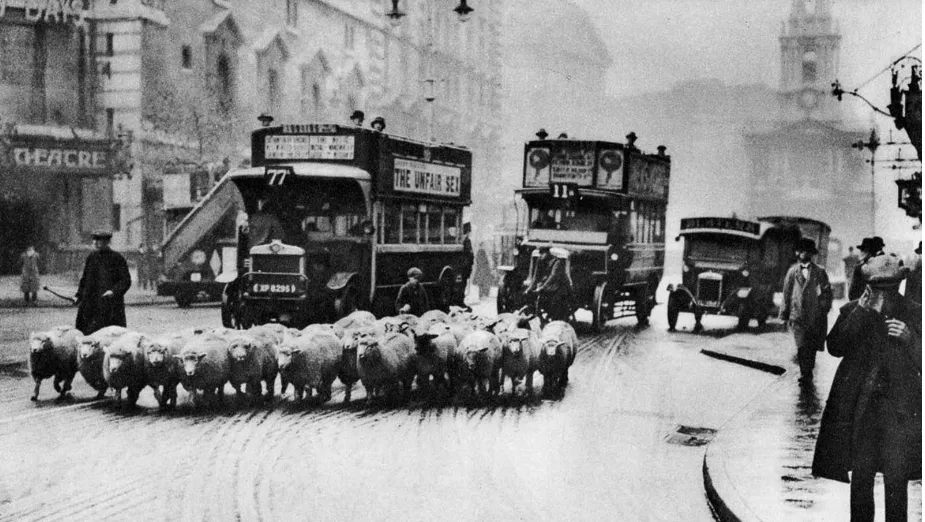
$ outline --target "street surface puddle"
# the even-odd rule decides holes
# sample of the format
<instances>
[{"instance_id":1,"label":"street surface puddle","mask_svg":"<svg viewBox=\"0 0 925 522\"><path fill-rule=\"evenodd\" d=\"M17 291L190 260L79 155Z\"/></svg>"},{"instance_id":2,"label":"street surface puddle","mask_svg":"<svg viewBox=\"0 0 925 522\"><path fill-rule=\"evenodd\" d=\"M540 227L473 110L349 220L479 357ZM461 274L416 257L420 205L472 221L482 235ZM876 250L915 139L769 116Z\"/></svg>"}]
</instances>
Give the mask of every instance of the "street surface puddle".
<instances>
[{"instance_id":1,"label":"street surface puddle","mask_svg":"<svg viewBox=\"0 0 925 522\"><path fill-rule=\"evenodd\" d=\"M717 430L709 428L685 426L680 424L674 431L666 436L666 443L689 446L702 446L712 441L715 435Z\"/></svg>"}]
</instances>

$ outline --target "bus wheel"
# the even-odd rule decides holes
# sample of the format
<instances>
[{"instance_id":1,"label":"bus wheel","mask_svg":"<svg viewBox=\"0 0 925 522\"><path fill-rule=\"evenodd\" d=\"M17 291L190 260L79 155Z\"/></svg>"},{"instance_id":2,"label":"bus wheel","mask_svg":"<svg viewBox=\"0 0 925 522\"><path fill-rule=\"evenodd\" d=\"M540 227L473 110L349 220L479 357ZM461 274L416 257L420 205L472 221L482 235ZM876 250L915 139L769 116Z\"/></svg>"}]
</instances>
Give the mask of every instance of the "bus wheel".
<instances>
[{"instance_id":1,"label":"bus wheel","mask_svg":"<svg viewBox=\"0 0 925 522\"><path fill-rule=\"evenodd\" d=\"M648 319L650 312L649 305L649 294L648 285L639 290L636 296L635 308L637 320L640 326L646 326L650 323Z\"/></svg>"},{"instance_id":2,"label":"bus wheel","mask_svg":"<svg viewBox=\"0 0 925 522\"><path fill-rule=\"evenodd\" d=\"M358 292L355 286L349 285L335 300L334 306L338 318L344 317L357 310Z\"/></svg>"},{"instance_id":3,"label":"bus wheel","mask_svg":"<svg viewBox=\"0 0 925 522\"><path fill-rule=\"evenodd\" d=\"M600 332L604 327L606 323L612 316L612 304L608 290L609 286L607 282L602 282L595 288L593 305L592 328L595 332Z\"/></svg>"},{"instance_id":4,"label":"bus wheel","mask_svg":"<svg viewBox=\"0 0 925 522\"><path fill-rule=\"evenodd\" d=\"M498 287L496 302L497 313L505 313L513 311L512 308L511 290L506 280L506 276L502 276L501 280Z\"/></svg>"}]
</instances>

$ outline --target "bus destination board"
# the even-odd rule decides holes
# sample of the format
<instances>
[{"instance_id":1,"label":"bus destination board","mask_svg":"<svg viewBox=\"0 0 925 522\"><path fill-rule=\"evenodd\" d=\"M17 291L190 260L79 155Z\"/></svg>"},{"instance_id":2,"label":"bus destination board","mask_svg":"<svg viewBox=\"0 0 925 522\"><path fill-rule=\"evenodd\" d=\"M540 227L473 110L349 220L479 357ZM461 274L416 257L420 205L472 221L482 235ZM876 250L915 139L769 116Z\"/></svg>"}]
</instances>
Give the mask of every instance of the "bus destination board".
<instances>
[{"instance_id":1,"label":"bus destination board","mask_svg":"<svg viewBox=\"0 0 925 522\"><path fill-rule=\"evenodd\" d=\"M354 160L354 136L350 135L268 135L265 139L264 151L266 160Z\"/></svg>"},{"instance_id":2,"label":"bus destination board","mask_svg":"<svg viewBox=\"0 0 925 522\"><path fill-rule=\"evenodd\" d=\"M742 232L756 236L760 235L760 224L755 222L747 221L734 218L716 217L698 217L696 218L685 218L681 220L681 231L706 230L726 231L735 232Z\"/></svg>"},{"instance_id":3,"label":"bus destination board","mask_svg":"<svg viewBox=\"0 0 925 522\"><path fill-rule=\"evenodd\" d=\"M459 197L461 193L461 169L457 167L428 163L406 159L395 158L393 186L395 191L441 196Z\"/></svg>"}]
</instances>

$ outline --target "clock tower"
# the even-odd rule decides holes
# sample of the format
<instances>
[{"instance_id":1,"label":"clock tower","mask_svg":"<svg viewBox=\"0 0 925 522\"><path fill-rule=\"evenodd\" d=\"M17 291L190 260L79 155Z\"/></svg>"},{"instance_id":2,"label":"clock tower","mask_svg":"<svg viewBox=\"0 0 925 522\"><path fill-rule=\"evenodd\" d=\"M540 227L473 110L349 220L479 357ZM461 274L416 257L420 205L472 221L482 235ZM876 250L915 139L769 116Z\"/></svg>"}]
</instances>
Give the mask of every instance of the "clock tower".
<instances>
[{"instance_id":1,"label":"clock tower","mask_svg":"<svg viewBox=\"0 0 925 522\"><path fill-rule=\"evenodd\" d=\"M783 24L780 38L781 60L780 88L782 120L797 120L807 118L830 121L840 119L837 113L838 101L829 95L831 82L837 77L841 36L832 16L832 0L793 0L789 17Z\"/></svg>"}]
</instances>

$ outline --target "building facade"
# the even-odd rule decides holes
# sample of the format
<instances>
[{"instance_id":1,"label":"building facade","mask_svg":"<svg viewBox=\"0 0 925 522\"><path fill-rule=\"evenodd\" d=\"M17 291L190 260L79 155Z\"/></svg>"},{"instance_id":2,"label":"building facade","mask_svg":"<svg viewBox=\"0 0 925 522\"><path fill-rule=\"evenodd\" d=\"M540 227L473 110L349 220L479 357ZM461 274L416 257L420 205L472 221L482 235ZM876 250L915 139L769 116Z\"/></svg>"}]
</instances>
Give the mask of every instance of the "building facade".
<instances>
[{"instance_id":1,"label":"building facade","mask_svg":"<svg viewBox=\"0 0 925 522\"><path fill-rule=\"evenodd\" d=\"M114 212L112 204L113 177L125 172L131 166L125 150L114 133L101 132L97 124L99 80L94 62L96 31L91 9L87 9L79 2L42 2L34 0L0 0L0 223L0 273L15 272L19 253L30 243L41 253L47 270L71 257L83 259L91 231L109 226Z\"/></svg>"},{"instance_id":2,"label":"building facade","mask_svg":"<svg viewBox=\"0 0 925 522\"><path fill-rule=\"evenodd\" d=\"M838 74L841 37L833 17L831 0L795 0L780 35L781 63L777 117L771 122L755 125L745 131L745 137L750 159L748 213L755 216L772 215L793 215L816 219L829 224L836 244L856 245L861 238L872 234L872 202L875 194L871 171L862 152L851 148L851 144L868 136L869 130L848 123L837 99L831 95L831 84Z\"/></svg>"},{"instance_id":3,"label":"building facade","mask_svg":"<svg viewBox=\"0 0 925 522\"><path fill-rule=\"evenodd\" d=\"M433 138L465 145L474 150L476 184L498 160L500 88L499 36L501 1L478 7L467 24L456 21L455 1L403 0L401 8L408 15L394 28L386 15L393 5L390 0L95 0L73 14L60 4L81 4L43 0L0 0L0 118L5 122L33 125L56 124L54 136L68 134L71 127L89 129L80 135L92 152L100 139L112 150L102 163L130 154L129 168L80 167L76 176L57 178L58 192L71 204L86 207L75 222L76 210L58 220L74 230L52 232L49 242L66 236L66 247L80 250L94 227L114 228L113 247L128 253L155 246L229 168L249 163L249 132L260 125L257 116L268 113L278 122L325 121L347 124L354 109L366 112L368 124L374 116L384 116L388 132L425 140ZM72 269L82 254L58 267ZM22 63L32 64L24 76ZM40 206L46 201L29 195ZM86 203L73 199L80 192Z\"/></svg>"}]
</instances>

